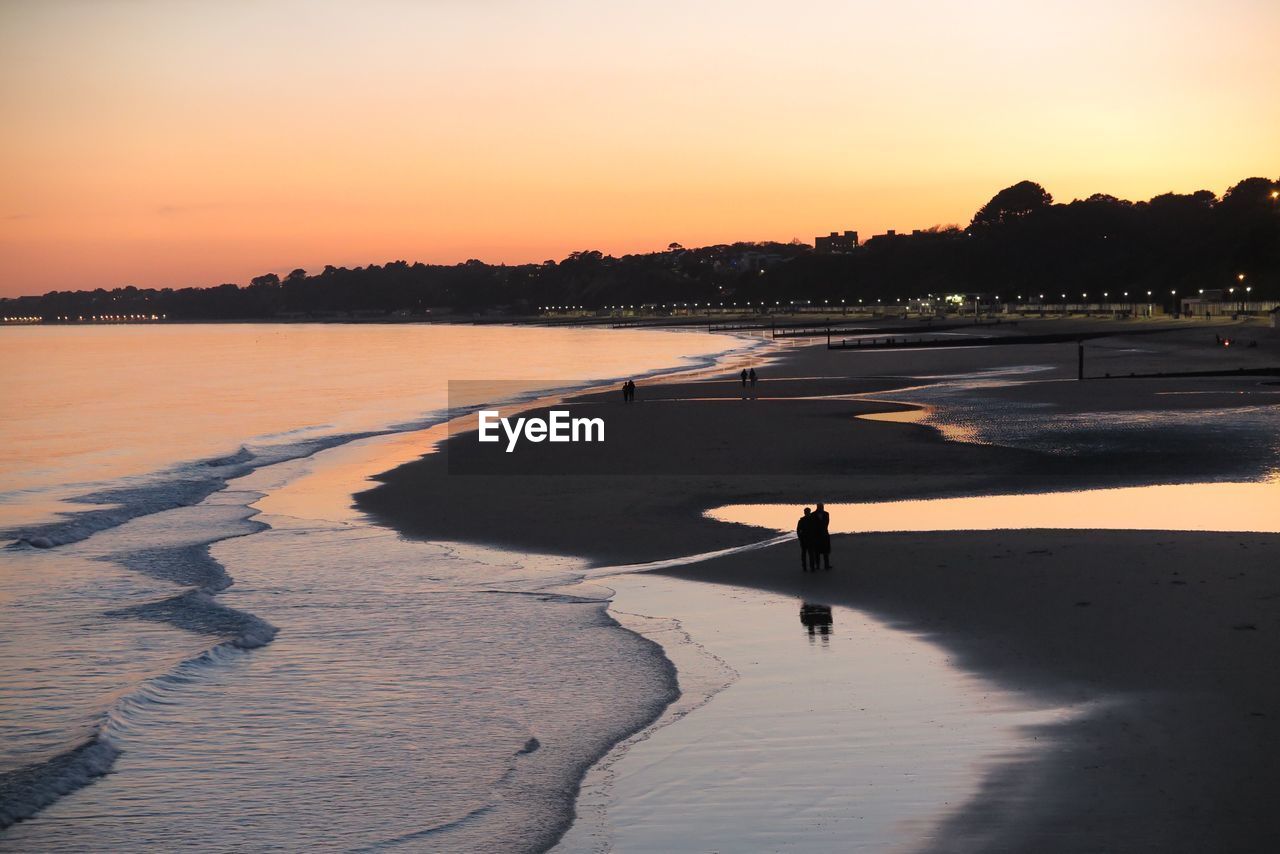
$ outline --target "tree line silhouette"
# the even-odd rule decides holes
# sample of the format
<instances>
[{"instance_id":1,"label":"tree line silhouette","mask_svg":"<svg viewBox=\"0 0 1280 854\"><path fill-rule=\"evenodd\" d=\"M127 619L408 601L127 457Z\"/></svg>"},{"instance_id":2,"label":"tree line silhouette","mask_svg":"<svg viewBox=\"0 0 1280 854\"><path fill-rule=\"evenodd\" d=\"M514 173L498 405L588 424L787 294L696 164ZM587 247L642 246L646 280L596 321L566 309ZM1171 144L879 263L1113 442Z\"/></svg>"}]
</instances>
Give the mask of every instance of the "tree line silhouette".
<instances>
[{"instance_id":1,"label":"tree line silhouette","mask_svg":"<svg viewBox=\"0 0 1280 854\"><path fill-rule=\"evenodd\" d=\"M1059 205L1040 184L1025 180L999 192L963 227L948 224L906 234L875 236L850 253L823 255L804 243L737 243L687 249L675 243L660 252L613 257L591 249L540 264L494 265L473 260L451 266L396 261L352 269L330 266L315 275L301 269L258 276L245 285L150 289L132 287L60 292L0 300L0 313L58 319L100 316L159 315L171 320L293 319L337 317L425 316L446 309L459 312L535 313L543 306L575 305L590 309L619 305L688 303L786 305L794 300L892 302L933 293L995 293L1007 299L1084 293L1189 293L1237 286L1243 274L1255 300L1280 298L1280 181L1254 177L1238 182L1219 197L1207 190L1186 194L1167 193L1136 203L1101 194Z\"/></svg>"}]
</instances>

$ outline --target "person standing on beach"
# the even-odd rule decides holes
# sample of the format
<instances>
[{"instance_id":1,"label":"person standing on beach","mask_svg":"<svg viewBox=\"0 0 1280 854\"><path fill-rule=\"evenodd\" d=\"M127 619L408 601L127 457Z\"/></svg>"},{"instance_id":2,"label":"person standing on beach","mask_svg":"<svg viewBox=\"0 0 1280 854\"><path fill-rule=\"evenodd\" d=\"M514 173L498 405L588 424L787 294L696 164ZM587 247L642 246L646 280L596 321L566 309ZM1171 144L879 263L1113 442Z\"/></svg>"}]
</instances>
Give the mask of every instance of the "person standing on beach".
<instances>
[{"instance_id":1,"label":"person standing on beach","mask_svg":"<svg viewBox=\"0 0 1280 854\"><path fill-rule=\"evenodd\" d=\"M740 373L742 387L745 388L748 383L748 371L744 368Z\"/></svg>"},{"instance_id":2,"label":"person standing on beach","mask_svg":"<svg viewBox=\"0 0 1280 854\"><path fill-rule=\"evenodd\" d=\"M801 551L802 572L815 568L811 546L813 517L812 519L810 507L804 507L802 517L798 520L796 531Z\"/></svg>"},{"instance_id":3,"label":"person standing on beach","mask_svg":"<svg viewBox=\"0 0 1280 854\"><path fill-rule=\"evenodd\" d=\"M622 384L621 389L624 401L623 403L630 402L631 392L630 387L631 383L629 379Z\"/></svg>"},{"instance_id":4,"label":"person standing on beach","mask_svg":"<svg viewBox=\"0 0 1280 854\"><path fill-rule=\"evenodd\" d=\"M750 385L754 390L757 383L758 378L754 368L751 368L748 374Z\"/></svg>"},{"instance_id":5,"label":"person standing on beach","mask_svg":"<svg viewBox=\"0 0 1280 854\"><path fill-rule=\"evenodd\" d=\"M817 503L815 511L812 515L812 539L813 569L817 569L818 558L820 555L825 570L832 569L830 561L831 541L829 530L830 517L823 503Z\"/></svg>"}]
</instances>

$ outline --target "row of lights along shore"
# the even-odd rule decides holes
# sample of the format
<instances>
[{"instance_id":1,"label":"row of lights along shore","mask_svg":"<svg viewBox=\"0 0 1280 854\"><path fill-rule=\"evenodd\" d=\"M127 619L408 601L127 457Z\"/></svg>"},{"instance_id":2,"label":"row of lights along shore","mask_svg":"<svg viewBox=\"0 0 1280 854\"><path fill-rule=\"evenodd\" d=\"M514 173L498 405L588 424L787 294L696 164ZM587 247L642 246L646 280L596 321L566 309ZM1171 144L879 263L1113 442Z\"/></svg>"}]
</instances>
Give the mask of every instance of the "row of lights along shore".
<instances>
[{"instance_id":1,"label":"row of lights along shore","mask_svg":"<svg viewBox=\"0 0 1280 854\"><path fill-rule=\"evenodd\" d=\"M650 303L640 304L639 308L713 308L712 302L700 303L696 302L691 304L687 303L656 304ZM584 305L560 305L558 306L541 306L538 310L584 310ZM931 293L924 297L918 297L904 300L908 302L928 303L936 297ZM638 306L632 304L605 305L610 310L634 309ZM813 300L791 300L788 305L813 305ZM1243 286L1243 290L1247 300L1253 286ZM1000 302L1001 298L998 293L991 296L992 302ZM1235 278L1242 283L1245 279L1245 274L1241 273ZM1081 300L1088 300L1088 292L1081 292ZM1127 301L1130 295L1128 291L1124 291L1121 296ZM1234 296L1236 287L1227 288L1229 294ZM1149 300L1153 295L1153 291L1147 289L1146 294ZM1038 295L1039 302L1043 302L1046 296L1042 293ZM1102 292L1103 300L1109 299L1109 292ZM1060 298L1065 301L1068 297L1068 293L1061 293ZM759 306L768 307L768 301L760 301ZM1170 296L1176 296L1178 290L1170 289ZM726 307L724 301L713 305L720 307ZM744 305L749 307L756 304L748 300ZM1015 300L1023 301L1023 295L1016 295ZM831 305L831 300L823 300L823 305ZM738 302L731 302L729 307L738 307ZM774 301L773 306L780 306L782 301ZM846 305L847 300L841 299L838 304ZM1205 289L1201 288L1199 294L1204 295ZM857 303L862 304L863 300L858 298ZM877 299L876 303L882 303L882 299Z\"/></svg>"},{"instance_id":2,"label":"row of lights along shore","mask_svg":"<svg viewBox=\"0 0 1280 854\"><path fill-rule=\"evenodd\" d=\"M606 310L619 310L641 308L658 308L662 309L726 307L726 303L696 303L685 303L657 304L653 303L605 305ZM539 307L540 311L569 310L586 310L586 307L579 305L552 305ZM930 294L925 297L908 298L902 301L929 304L935 299L945 299ZM791 306L802 305L809 306L813 305L813 300L794 300L787 303ZM1001 297L997 294L990 297L992 302L1002 302ZM1246 300L1252 289L1250 285L1241 289L1246 293ZM1122 298L1127 302L1130 297L1129 291L1123 291ZM1103 292L1101 296L1103 300L1110 300L1110 292ZM1065 301L1070 297L1067 293L1060 293L1060 299ZM1080 296L1082 300L1088 300L1089 294L1083 291ZM1037 302L1044 302L1046 294L1040 293ZM769 305L769 301L760 301L758 305L765 308ZM1149 300L1155 293L1148 289L1145 294ZM750 307L757 304L747 300L743 306ZM731 302L728 307L739 307L738 302ZM1024 296L1018 294L1014 299L1021 302ZM782 301L773 301L772 306L780 306ZM1177 290L1172 288L1169 295L1176 296ZM823 305L831 305L831 300L823 300ZM842 306L848 303L843 299L837 303ZM1233 295L1236 289L1229 287L1228 292ZM883 304L883 299L877 299L876 304ZM861 305L865 301L858 299L857 304ZM1199 294L1204 294L1205 289L1199 289Z\"/></svg>"},{"instance_id":3,"label":"row of lights along shore","mask_svg":"<svg viewBox=\"0 0 1280 854\"><path fill-rule=\"evenodd\" d=\"M158 321L167 319L167 314L137 314L135 315L114 315L72 316L58 316L51 318L46 318L42 316L3 316L0 321L6 323L40 323L49 320L60 322L119 322Z\"/></svg>"}]
</instances>

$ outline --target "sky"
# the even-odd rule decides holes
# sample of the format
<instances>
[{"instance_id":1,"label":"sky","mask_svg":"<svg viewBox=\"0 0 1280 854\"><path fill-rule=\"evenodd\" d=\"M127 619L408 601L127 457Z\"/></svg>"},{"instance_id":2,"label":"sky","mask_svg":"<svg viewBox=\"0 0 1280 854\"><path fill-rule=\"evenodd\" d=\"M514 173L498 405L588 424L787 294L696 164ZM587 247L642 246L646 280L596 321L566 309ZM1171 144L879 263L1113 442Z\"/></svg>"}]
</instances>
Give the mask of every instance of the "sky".
<instances>
[{"instance_id":1,"label":"sky","mask_svg":"<svg viewBox=\"0 0 1280 854\"><path fill-rule=\"evenodd\" d=\"M1101 192L1139 200L1166 191L1223 190L1243 177L1280 174L1280 4L1272 0L970 0L966 2L710 0L358 0L208 0L0 0L0 296L133 284L154 287L243 283L260 273L387 262L538 262L588 248L616 254L743 240L805 240L837 229L873 233L966 222L998 190L1025 178L1041 182L1060 202Z\"/></svg>"}]
</instances>

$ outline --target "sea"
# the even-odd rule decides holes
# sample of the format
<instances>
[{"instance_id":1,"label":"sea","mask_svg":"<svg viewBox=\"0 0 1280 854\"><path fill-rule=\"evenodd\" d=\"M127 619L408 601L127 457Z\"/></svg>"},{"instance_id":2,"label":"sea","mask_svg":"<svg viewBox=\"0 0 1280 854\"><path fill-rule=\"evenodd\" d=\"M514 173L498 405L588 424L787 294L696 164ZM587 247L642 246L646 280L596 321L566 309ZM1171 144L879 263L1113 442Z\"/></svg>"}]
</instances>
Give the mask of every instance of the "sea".
<instances>
[{"instance_id":1,"label":"sea","mask_svg":"<svg viewBox=\"0 0 1280 854\"><path fill-rule=\"evenodd\" d=\"M763 343L699 331L424 324L170 324L17 328L0 331L0 633L0 850L543 850L566 831L582 774L616 742L652 722L677 693L674 669L655 643L619 626L587 585L580 562L456 543L410 541L354 512L350 502L376 472L430 451L432 431L447 419L450 381L492 382L507 402L700 367Z\"/></svg>"}]
</instances>

